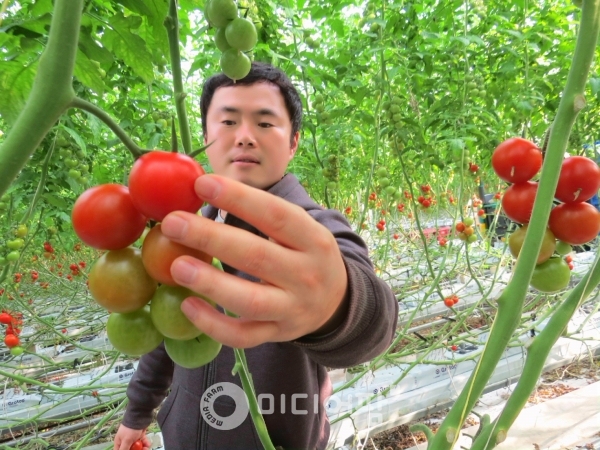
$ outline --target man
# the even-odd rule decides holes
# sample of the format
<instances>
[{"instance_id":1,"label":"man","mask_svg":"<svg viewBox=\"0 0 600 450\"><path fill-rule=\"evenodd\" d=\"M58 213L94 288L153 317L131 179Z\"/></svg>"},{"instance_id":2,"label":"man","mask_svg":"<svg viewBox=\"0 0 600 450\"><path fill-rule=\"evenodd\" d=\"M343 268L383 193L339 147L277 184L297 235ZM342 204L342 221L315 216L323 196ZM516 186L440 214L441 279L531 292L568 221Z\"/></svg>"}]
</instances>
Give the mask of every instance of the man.
<instances>
[{"instance_id":1,"label":"man","mask_svg":"<svg viewBox=\"0 0 600 450\"><path fill-rule=\"evenodd\" d=\"M383 352L393 340L397 320L398 304L390 288L376 277L364 243L339 212L324 209L311 200L296 178L285 172L298 147L302 108L298 93L284 73L268 64L253 63L249 76L234 83L221 73L206 80L201 101L203 128L209 162L215 174L199 177L195 187L197 194L209 203L200 216L182 212L171 213L162 223L162 231L173 240L209 253L223 262L225 273L190 257L180 257L170 269L177 283L209 298L240 318L228 317L201 300L188 297L181 306L186 316L203 332L224 344L218 358L198 369L188 370L173 364L162 346L142 357L127 392L130 401L121 426L115 438L115 450L127 450L136 439L141 439L152 418L152 412L171 390L159 412L158 419L167 450L203 449L262 449L249 415L241 425L229 431L216 428L202 417L200 405L203 393L217 382L242 383L231 373L235 362L232 348L244 348L257 395L268 395L273 403L262 405L266 425L274 446L301 450L325 448L329 437L329 426L323 403L332 391L326 368L352 366L369 360ZM220 396L213 407L222 418L232 415L237 405L228 396Z\"/></svg>"}]
</instances>

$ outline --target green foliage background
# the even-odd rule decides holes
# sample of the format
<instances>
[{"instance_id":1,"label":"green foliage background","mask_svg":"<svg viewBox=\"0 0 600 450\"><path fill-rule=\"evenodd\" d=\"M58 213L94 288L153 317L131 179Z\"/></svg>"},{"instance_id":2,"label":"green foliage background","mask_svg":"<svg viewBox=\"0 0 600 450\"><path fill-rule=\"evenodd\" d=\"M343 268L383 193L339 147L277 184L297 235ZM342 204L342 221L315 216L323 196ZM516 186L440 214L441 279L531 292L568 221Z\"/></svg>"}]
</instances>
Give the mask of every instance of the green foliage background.
<instances>
[{"instance_id":1,"label":"green foliage background","mask_svg":"<svg viewBox=\"0 0 600 450\"><path fill-rule=\"evenodd\" d=\"M371 176L377 167L386 166L393 185L402 190L414 183L462 179L452 174L463 172L471 161L480 165L488 191L496 190L497 182L489 169L490 154L500 141L514 135L523 135L541 145L554 116L574 48L579 9L569 1L432 1L296 1L244 0L239 3L258 26L259 40L252 57L279 65L294 79L306 105L300 150L291 167L318 201L338 208L359 204L377 185ZM96 0L85 3L75 73L76 94L108 111L139 145L150 148L170 149L170 118L175 114L166 31L163 24L168 5L167 0L123 0L114 2ZM47 36L52 10L52 0L11 2L0 28L0 130L6 134L27 97ZM45 155L57 134L67 138L89 185L112 181L123 182L132 160L109 129L90 114L71 109L47 138L11 190L24 202L33 194ZM218 70L219 54L202 13L204 1L184 0L180 2L181 41L188 95L187 102L195 149L202 146L199 99L203 80ZM50 175L44 194L57 217L85 186L71 177L58 154L52 157ZM583 144L596 141L600 77L595 66L586 93L588 105L579 118L568 151L581 154ZM386 110L392 97L398 97L399 110L393 120ZM409 181L401 173L400 156L405 163ZM314 105L317 93L324 97L323 106Z\"/></svg>"}]
</instances>

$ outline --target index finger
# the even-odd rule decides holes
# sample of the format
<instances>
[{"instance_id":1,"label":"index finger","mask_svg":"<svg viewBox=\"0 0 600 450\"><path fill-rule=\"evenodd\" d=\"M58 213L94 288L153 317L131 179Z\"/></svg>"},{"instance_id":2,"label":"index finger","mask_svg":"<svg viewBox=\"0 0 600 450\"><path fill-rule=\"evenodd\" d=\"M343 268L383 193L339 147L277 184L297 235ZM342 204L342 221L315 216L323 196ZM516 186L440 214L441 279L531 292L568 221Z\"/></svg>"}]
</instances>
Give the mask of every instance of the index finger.
<instances>
[{"instance_id":1,"label":"index finger","mask_svg":"<svg viewBox=\"0 0 600 450\"><path fill-rule=\"evenodd\" d=\"M196 180L195 185L196 193L212 205L228 212L254 226L263 233L285 247L298 250L309 248L314 242L313 228L318 225L302 208L267 192L218 175L203 175Z\"/></svg>"}]
</instances>

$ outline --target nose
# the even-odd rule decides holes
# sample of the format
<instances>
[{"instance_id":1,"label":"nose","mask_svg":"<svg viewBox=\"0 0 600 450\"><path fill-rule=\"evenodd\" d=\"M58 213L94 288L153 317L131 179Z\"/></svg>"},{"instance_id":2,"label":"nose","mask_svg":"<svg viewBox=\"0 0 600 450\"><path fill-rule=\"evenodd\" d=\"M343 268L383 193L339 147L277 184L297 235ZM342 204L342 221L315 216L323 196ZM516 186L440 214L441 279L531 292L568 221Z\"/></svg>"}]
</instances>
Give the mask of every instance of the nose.
<instances>
[{"instance_id":1,"label":"nose","mask_svg":"<svg viewBox=\"0 0 600 450\"><path fill-rule=\"evenodd\" d=\"M237 129L236 142L236 146L241 147L252 147L256 146L256 141L254 137L253 133L249 124L245 123L241 123Z\"/></svg>"}]
</instances>

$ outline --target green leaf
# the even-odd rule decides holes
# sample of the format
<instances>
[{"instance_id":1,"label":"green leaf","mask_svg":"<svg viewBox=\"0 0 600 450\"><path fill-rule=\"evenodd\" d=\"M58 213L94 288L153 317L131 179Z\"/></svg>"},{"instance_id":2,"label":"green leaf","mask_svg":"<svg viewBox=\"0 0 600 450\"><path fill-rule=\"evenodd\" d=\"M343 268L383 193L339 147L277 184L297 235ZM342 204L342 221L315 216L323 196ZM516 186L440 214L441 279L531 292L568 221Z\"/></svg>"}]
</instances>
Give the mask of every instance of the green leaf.
<instances>
[{"instance_id":1,"label":"green leaf","mask_svg":"<svg viewBox=\"0 0 600 450\"><path fill-rule=\"evenodd\" d=\"M74 76L83 84L91 89L99 95L103 94L105 86L103 79L100 75L99 68L95 66L92 62L82 51L78 51L74 71Z\"/></svg>"},{"instance_id":2,"label":"green leaf","mask_svg":"<svg viewBox=\"0 0 600 450\"><path fill-rule=\"evenodd\" d=\"M119 58L123 60L131 69L147 83L149 83L153 80L154 76L152 61L152 56L148 50L146 43L141 37L131 32L128 27L120 20L111 20L112 29L107 29L104 34L101 42Z\"/></svg>"},{"instance_id":3,"label":"green leaf","mask_svg":"<svg viewBox=\"0 0 600 450\"><path fill-rule=\"evenodd\" d=\"M42 197L46 202L53 206L54 206L60 210L70 210L70 206L62 199L53 195L48 193L43 193Z\"/></svg>"},{"instance_id":4,"label":"green leaf","mask_svg":"<svg viewBox=\"0 0 600 450\"><path fill-rule=\"evenodd\" d=\"M15 121L19 113L23 107L31 89L37 68L37 63L25 64L17 59L10 61L0 61L0 92L3 92L0 96L0 115L4 120L10 124Z\"/></svg>"}]
</instances>

